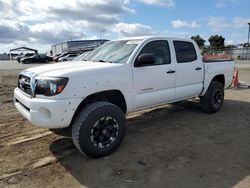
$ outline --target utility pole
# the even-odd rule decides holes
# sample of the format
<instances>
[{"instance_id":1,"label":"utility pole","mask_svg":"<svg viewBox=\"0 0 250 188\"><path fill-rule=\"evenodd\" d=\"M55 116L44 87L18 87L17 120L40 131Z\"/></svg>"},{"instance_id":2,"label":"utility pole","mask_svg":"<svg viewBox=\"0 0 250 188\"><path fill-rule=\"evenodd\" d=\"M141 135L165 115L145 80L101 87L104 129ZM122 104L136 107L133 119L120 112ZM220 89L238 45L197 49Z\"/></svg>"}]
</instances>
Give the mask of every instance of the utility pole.
<instances>
[{"instance_id":1,"label":"utility pole","mask_svg":"<svg viewBox=\"0 0 250 188\"><path fill-rule=\"evenodd\" d=\"M249 27L248 32L248 37L247 48L246 51L247 49L246 57L247 55L246 59L248 60L248 56L250 56L249 48L249 44L250 32L250 23L248 23Z\"/></svg>"},{"instance_id":2,"label":"utility pole","mask_svg":"<svg viewBox=\"0 0 250 188\"><path fill-rule=\"evenodd\" d=\"M249 47L249 43L250 33L250 23L248 23L249 27L248 32L248 45Z\"/></svg>"}]
</instances>

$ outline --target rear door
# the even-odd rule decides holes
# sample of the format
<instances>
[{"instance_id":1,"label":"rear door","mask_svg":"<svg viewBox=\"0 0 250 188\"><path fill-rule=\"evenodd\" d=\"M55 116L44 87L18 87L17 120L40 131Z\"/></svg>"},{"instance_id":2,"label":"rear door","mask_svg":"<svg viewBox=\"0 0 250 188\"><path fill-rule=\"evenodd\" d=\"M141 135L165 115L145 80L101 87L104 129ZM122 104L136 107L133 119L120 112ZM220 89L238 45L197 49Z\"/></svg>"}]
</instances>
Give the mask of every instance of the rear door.
<instances>
[{"instance_id":1,"label":"rear door","mask_svg":"<svg viewBox=\"0 0 250 188\"><path fill-rule=\"evenodd\" d=\"M171 101L175 99L175 64L171 61L169 45L167 40L158 40L156 41L152 41L145 44L141 51L136 59L137 62L139 56L143 54L154 54L156 58L156 62L151 65L144 65L137 67L133 67L134 88L135 100L135 108L139 109Z\"/></svg>"},{"instance_id":2,"label":"rear door","mask_svg":"<svg viewBox=\"0 0 250 188\"><path fill-rule=\"evenodd\" d=\"M192 42L184 41L180 41L175 40L173 43L175 51L176 57L176 99L182 99L191 97L196 96L198 96L202 90L203 86L204 67L196 52L196 50Z\"/></svg>"}]
</instances>

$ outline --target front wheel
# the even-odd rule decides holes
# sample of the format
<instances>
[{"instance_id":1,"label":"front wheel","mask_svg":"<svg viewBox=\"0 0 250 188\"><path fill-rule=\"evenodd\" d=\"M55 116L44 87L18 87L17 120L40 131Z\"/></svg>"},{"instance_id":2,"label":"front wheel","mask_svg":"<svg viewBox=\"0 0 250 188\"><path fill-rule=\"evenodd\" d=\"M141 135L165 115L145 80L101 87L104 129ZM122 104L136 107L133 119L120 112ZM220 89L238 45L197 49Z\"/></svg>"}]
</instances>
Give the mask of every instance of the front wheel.
<instances>
[{"instance_id":1,"label":"front wheel","mask_svg":"<svg viewBox=\"0 0 250 188\"><path fill-rule=\"evenodd\" d=\"M90 157L94 158L98 158L109 155L117 149L122 142L125 134L126 126L126 119L124 114L122 110L118 107L110 103L106 102L95 102L90 104L81 110L76 117L72 125L72 137L73 141L77 148L81 153L85 154Z\"/></svg>"},{"instance_id":2,"label":"front wheel","mask_svg":"<svg viewBox=\"0 0 250 188\"><path fill-rule=\"evenodd\" d=\"M213 113L217 112L221 109L224 99L224 87L222 83L217 81L212 81L208 89L205 94L205 95L200 98L202 112L203 111L207 113Z\"/></svg>"}]
</instances>

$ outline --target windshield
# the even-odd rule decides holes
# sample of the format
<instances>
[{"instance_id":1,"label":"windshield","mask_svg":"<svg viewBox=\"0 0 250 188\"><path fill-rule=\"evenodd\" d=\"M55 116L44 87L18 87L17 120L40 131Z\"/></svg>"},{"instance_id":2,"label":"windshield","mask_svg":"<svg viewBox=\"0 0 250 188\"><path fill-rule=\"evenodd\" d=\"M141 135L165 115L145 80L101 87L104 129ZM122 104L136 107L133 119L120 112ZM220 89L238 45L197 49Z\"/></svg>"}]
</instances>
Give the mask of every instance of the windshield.
<instances>
[{"instance_id":1,"label":"windshield","mask_svg":"<svg viewBox=\"0 0 250 188\"><path fill-rule=\"evenodd\" d=\"M77 57L72 60L74 61L83 61L87 58L84 58L92 51L88 51L83 53L82 54L77 56Z\"/></svg>"},{"instance_id":2,"label":"windshield","mask_svg":"<svg viewBox=\"0 0 250 188\"><path fill-rule=\"evenodd\" d=\"M124 40L120 41L111 41L104 44L92 52L83 59L87 61L100 62L121 63L126 63L126 62L134 50L137 46L139 44L140 40Z\"/></svg>"}]
</instances>

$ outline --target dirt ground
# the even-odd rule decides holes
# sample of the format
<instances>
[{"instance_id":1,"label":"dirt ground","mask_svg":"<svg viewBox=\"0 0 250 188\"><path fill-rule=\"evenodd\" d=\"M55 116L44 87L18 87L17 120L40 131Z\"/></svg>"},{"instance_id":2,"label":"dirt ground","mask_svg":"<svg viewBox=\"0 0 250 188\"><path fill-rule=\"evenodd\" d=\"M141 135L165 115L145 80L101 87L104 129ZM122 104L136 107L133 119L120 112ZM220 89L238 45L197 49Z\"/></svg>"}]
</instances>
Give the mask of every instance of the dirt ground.
<instances>
[{"instance_id":1,"label":"dirt ground","mask_svg":"<svg viewBox=\"0 0 250 188\"><path fill-rule=\"evenodd\" d=\"M64 136L59 136L46 129L37 128L33 126L18 113L13 106L13 90L17 82L17 75L20 70L0 70L0 187L62 187L146 187L164 187L207 188L250 187L250 89L230 89L226 90L223 109L218 113L209 115L201 112L198 101L189 101L174 105L167 105L162 107L128 115L127 133L123 143L119 149L110 156L100 159L88 159L80 155L75 148L70 137ZM240 80L250 83L250 68L240 69Z\"/></svg>"}]
</instances>

